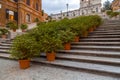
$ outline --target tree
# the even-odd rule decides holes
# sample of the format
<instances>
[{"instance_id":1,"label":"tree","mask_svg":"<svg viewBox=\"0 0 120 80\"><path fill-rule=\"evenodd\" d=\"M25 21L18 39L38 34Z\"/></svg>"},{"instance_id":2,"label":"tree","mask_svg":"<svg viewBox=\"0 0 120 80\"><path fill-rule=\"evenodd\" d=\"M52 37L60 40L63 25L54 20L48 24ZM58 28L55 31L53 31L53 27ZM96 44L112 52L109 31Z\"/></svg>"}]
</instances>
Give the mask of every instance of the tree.
<instances>
[{"instance_id":1,"label":"tree","mask_svg":"<svg viewBox=\"0 0 120 80\"><path fill-rule=\"evenodd\" d=\"M104 4L103 5L103 9L106 10L112 10L111 7L111 2L107 0L107 2L106 0Z\"/></svg>"}]
</instances>

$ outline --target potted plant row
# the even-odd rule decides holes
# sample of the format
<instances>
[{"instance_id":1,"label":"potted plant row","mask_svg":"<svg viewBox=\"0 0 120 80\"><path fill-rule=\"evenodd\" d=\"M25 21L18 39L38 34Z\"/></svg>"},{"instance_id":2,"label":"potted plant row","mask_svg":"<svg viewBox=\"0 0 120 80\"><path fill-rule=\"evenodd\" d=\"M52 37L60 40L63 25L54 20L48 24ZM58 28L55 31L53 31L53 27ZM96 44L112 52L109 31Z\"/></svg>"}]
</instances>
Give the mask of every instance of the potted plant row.
<instances>
[{"instance_id":1,"label":"potted plant row","mask_svg":"<svg viewBox=\"0 0 120 80\"><path fill-rule=\"evenodd\" d=\"M12 48L11 48L10 52L12 55L14 57L20 60L24 60L24 59L28 60L34 57L35 55L40 53L41 52L47 53L46 54L48 62L49 61L54 61L57 50L63 49L70 50L70 46L69 48L71 42L75 41L76 36L81 37L86 37L88 35L88 31L91 26L96 26L100 25L101 21L100 17L96 16L82 16L77 18L71 19L70 20L65 18L65 19L56 22L56 21L45 23L36 26L38 26L38 27L31 30L26 34L16 37L16 38L13 42ZM93 24L94 19L95 21ZM27 68L26 66L25 68ZM78 40L79 42L79 39Z\"/></svg>"}]
</instances>

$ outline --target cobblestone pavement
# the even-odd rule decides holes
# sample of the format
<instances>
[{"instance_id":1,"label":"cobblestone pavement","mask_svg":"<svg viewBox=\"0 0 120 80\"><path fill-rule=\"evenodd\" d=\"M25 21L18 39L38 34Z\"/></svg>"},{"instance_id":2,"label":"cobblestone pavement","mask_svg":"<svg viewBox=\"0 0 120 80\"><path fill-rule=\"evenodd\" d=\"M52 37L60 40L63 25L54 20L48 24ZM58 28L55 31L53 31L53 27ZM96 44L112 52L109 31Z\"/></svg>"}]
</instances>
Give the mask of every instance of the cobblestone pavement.
<instances>
[{"instance_id":1,"label":"cobblestone pavement","mask_svg":"<svg viewBox=\"0 0 120 80\"><path fill-rule=\"evenodd\" d=\"M50 67L43 65L33 64L35 65L31 64L31 67L29 69L23 70L19 69L19 66L17 61L2 59L0 59L0 80L120 80L120 78L117 78L105 76L92 74L83 72L74 71L70 70L66 70L61 68Z\"/></svg>"}]
</instances>

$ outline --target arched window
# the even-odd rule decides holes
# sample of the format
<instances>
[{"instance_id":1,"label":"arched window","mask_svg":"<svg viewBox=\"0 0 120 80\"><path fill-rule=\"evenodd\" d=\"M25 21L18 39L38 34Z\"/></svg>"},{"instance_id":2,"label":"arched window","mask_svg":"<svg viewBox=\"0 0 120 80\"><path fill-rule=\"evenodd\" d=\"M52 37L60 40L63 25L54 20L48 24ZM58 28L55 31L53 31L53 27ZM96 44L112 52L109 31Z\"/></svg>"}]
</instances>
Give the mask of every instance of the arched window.
<instances>
[{"instance_id":1,"label":"arched window","mask_svg":"<svg viewBox=\"0 0 120 80\"><path fill-rule=\"evenodd\" d=\"M26 0L26 4L29 5L30 5L30 0Z\"/></svg>"},{"instance_id":2,"label":"arched window","mask_svg":"<svg viewBox=\"0 0 120 80\"><path fill-rule=\"evenodd\" d=\"M39 10L38 3L36 3L36 10Z\"/></svg>"},{"instance_id":3,"label":"arched window","mask_svg":"<svg viewBox=\"0 0 120 80\"><path fill-rule=\"evenodd\" d=\"M26 22L30 22L30 15L28 14L26 14Z\"/></svg>"}]
</instances>

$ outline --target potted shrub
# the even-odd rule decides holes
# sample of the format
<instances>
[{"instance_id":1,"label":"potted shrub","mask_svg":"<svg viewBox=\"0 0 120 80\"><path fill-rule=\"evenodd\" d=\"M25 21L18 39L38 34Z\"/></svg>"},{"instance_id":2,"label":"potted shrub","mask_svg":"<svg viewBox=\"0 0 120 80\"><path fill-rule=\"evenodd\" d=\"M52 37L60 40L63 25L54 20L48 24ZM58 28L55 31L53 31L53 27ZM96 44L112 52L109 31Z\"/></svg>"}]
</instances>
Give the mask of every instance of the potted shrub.
<instances>
[{"instance_id":1,"label":"potted shrub","mask_svg":"<svg viewBox=\"0 0 120 80\"><path fill-rule=\"evenodd\" d=\"M47 61L54 61L56 56L56 52L58 49L62 49L62 41L58 38L48 36L50 35L45 35L45 36L40 43L42 51L46 53Z\"/></svg>"},{"instance_id":2,"label":"potted shrub","mask_svg":"<svg viewBox=\"0 0 120 80\"><path fill-rule=\"evenodd\" d=\"M64 46L65 51L66 50L70 50L71 49L71 45L70 42L74 41L75 33L71 32L73 31L67 30L65 31L61 30L59 34L61 35L60 38Z\"/></svg>"},{"instance_id":3,"label":"potted shrub","mask_svg":"<svg viewBox=\"0 0 120 80\"><path fill-rule=\"evenodd\" d=\"M110 10L109 10L105 13L109 16L112 15L110 14L114 12Z\"/></svg>"},{"instance_id":4,"label":"potted shrub","mask_svg":"<svg viewBox=\"0 0 120 80\"><path fill-rule=\"evenodd\" d=\"M40 51L39 46L35 38L27 34L24 34L20 36L17 36L13 42L12 46L9 52L10 52L12 57L19 60L20 67L21 69L25 69L29 67L30 67L30 59L34 57L35 55L39 54Z\"/></svg>"},{"instance_id":5,"label":"potted shrub","mask_svg":"<svg viewBox=\"0 0 120 80\"><path fill-rule=\"evenodd\" d=\"M15 30L19 28L18 27L15 21L11 21L7 23L7 26L15 32L17 31Z\"/></svg>"},{"instance_id":6,"label":"potted shrub","mask_svg":"<svg viewBox=\"0 0 120 80\"><path fill-rule=\"evenodd\" d=\"M20 29L21 27L22 32L26 32L25 31L28 27L28 25L26 24L21 24Z\"/></svg>"},{"instance_id":7,"label":"potted shrub","mask_svg":"<svg viewBox=\"0 0 120 80\"><path fill-rule=\"evenodd\" d=\"M49 31L48 29L48 33L45 34L43 33L44 34L40 40L39 38L39 44L41 47L40 46L41 51L45 52L46 53L47 61L54 61L55 60L56 52L58 49L62 49L63 45L62 47L62 42L59 37L60 36L54 36L59 34L54 34L54 32L50 34L49 35ZM41 32L41 34L42 34L42 33Z\"/></svg>"},{"instance_id":8,"label":"potted shrub","mask_svg":"<svg viewBox=\"0 0 120 80\"><path fill-rule=\"evenodd\" d=\"M56 27L57 23L55 22L48 22L48 23L40 25L38 25L40 26L34 29L30 32L30 35L35 37L37 39L35 40L39 42L38 43L40 47L39 47L41 51L46 53L47 60L50 61L54 61L56 56L54 55L56 55L56 51L60 49L62 49L63 45L62 46L62 41L60 39L60 35L58 33L58 29Z\"/></svg>"},{"instance_id":9,"label":"potted shrub","mask_svg":"<svg viewBox=\"0 0 120 80\"><path fill-rule=\"evenodd\" d=\"M119 16L119 12L112 12L110 16L112 18L113 17L117 17L118 14Z\"/></svg>"},{"instance_id":10,"label":"potted shrub","mask_svg":"<svg viewBox=\"0 0 120 80\"><path fill-rule=\"evenodd\" d=\"M79 18L73 18L75 19L71 19L71 31L75 34L74 41L75 42L79 42L81 34L83 33L81 31L82 29L80 25L81 24Z\"/></svg>"},{"instance_id":11,"label":"potted shrub","mask_svg":"<svg viewBox=\"0 0 120 80\"><path fill-rule=\"evenodd\" d=\"M7 36L5 35L7 35L9 31L8 30L4 28L0 28L0 33L2 37L2 38L6 39Z\"/></svg>"}]
</instances>

